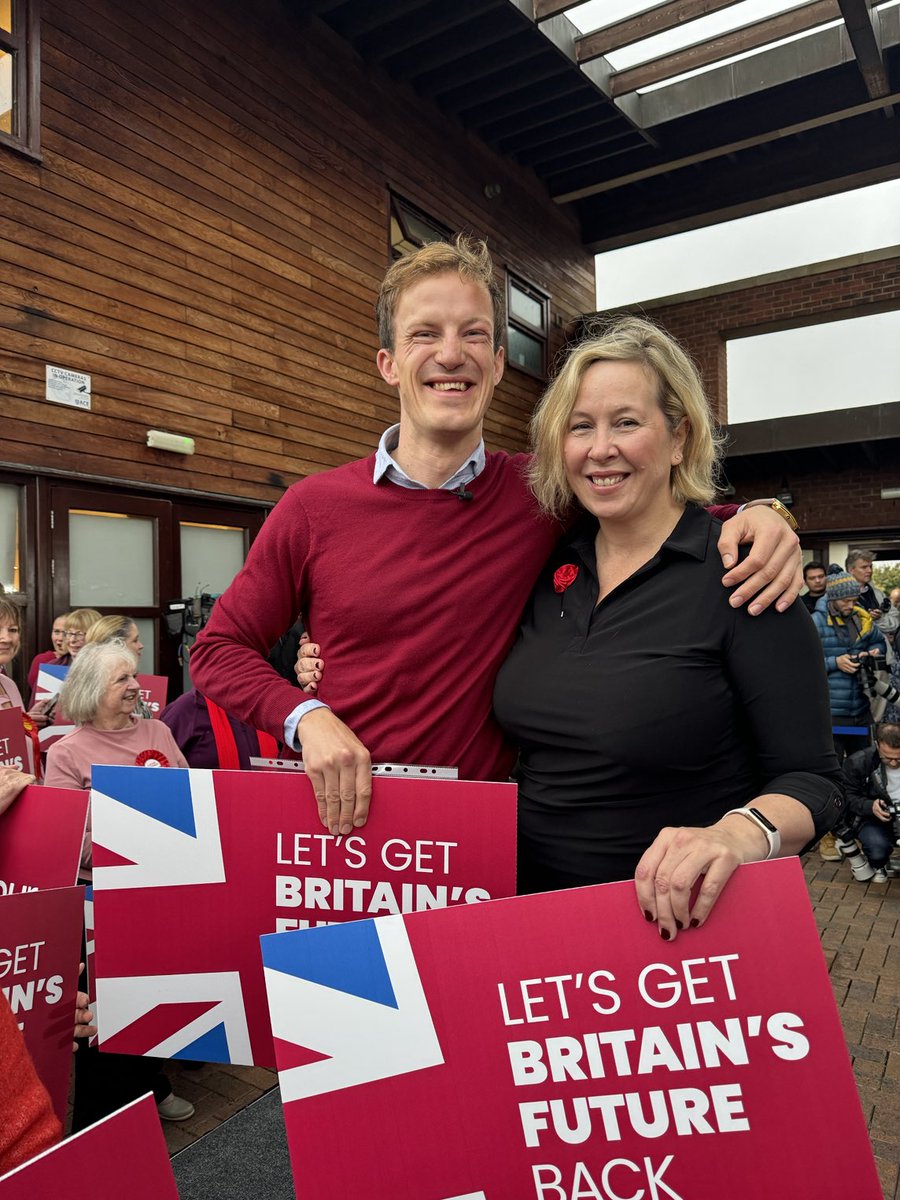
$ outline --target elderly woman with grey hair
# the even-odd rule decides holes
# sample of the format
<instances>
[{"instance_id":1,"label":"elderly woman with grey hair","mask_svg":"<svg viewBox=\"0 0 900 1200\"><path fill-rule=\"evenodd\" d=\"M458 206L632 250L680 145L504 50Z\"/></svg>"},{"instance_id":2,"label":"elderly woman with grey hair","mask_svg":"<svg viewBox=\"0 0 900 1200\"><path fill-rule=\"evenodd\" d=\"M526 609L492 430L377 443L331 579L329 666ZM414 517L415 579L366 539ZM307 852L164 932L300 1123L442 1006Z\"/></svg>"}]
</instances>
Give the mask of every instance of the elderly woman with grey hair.
<instances>
[{"instance_id":1,"label":"elderly woman with grey hair","mask_svg":"<svg viewBox=\"0 0 900 1200\"><path fill-rule=\"evenodd\" d=\"M61 690L60 701L69 717L80 726L53 745L48 752L45 784L51 787L90 789L93 764L188 767L168 728L159 721L134 716L140 693L135 673L138 659L122 640L86 644L79 650ZM94 1047L78 1047L72 1128L82 1129L152 1088L162 1118L182 1122L194 1114L192 1103L174 1095L156 1059L106 1053L99 1055ZM91 850L90 813L82 853L81 878L91 879Z\"/></svg>"},{"instance_id":2,"label":"elderly woman with grey hair","mask_svg":"<svg viewBox=\"0 0 900 1200\"><path fill-rule=\"evenodd\" d=\"M60 704L79 727L53 745L48 752L45 784L51 787L90 788L92 764L188 767L167 726L154 719L141 719L134 714L141 694L135 674L137 664L136 655L121 641L86 644L73 663L60 693ZM91 854L90 819L82 859L82 874L89 879Z\"/></svg>"}]
</instances>

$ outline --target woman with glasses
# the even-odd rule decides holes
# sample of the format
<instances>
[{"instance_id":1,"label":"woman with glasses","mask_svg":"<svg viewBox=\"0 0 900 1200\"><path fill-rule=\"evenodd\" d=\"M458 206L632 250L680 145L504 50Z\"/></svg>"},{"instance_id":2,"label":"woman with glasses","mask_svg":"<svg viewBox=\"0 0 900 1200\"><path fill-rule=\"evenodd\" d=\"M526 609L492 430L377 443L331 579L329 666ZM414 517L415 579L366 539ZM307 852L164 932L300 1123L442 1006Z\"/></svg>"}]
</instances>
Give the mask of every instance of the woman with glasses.
<instances>
[{"instance_id":1,"label":"woman with glasses","mask_svg":"<svg viewBox=\"0 0 900 1200\"><path fill-rule=\"evenodd\" d=\"M70 666L86 641L88 632L95 623L101 619L101 615L97 610L90 608L78 608L69 613L65 621L65 634L66 638L65 651L60 657L60 665Z\"/></svg>"}]
</instances>

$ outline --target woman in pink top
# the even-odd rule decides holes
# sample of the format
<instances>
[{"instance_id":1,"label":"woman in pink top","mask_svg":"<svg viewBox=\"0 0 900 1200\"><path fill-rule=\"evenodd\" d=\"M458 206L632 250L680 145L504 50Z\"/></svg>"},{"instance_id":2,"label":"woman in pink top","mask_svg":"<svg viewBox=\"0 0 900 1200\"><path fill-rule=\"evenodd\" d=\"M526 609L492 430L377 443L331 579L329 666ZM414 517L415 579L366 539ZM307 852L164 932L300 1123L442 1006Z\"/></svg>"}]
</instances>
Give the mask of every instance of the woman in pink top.
<instances>
[{"instance_id":1,"label":"woman in pink top","mask_svg":"<svg viewBox=\"0 0 900 1200\"><path fill-rule=\"evenodd\" d=\"M51 746L48 752L45 784L52 787L90 788L92 764L188 767L187 763L166 725L156 719L141 719L135 716L141 690L135 675L137 656L121 641L87 644L79 652L60 691L60 706L79 727ZM90 840L87 836L82 866L90 866Z\"/></svg>"}]
</instances>

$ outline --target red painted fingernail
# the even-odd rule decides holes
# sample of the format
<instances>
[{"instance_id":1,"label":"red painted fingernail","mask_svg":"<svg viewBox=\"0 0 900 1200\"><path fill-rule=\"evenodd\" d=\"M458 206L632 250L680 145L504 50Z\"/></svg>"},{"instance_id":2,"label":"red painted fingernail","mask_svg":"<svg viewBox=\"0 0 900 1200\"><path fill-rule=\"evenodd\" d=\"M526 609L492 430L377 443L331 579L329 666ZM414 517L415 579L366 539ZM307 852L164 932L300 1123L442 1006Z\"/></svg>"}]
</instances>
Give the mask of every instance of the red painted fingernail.
<instances>
[{"instance_id":1,"label":"red painted fingernail","mask_svg":"<svg viewBox=\"0 0 900 1200\"><path fill-rule=\"evenodd\" d=\"M654 918L652 914L647 910L643 910L643 914L647 922L653 922Z\"/></svg>"},{"instance_id":2,"label":"red painted fingernail","mask_svg":"<svg viewBox=\"0 0 900 1200\"><path fill-rule=\"evenodd\" d=\"M660 930L660 935L663 940L666 941L670 940L671 934L667 929L664 928Z\"/></svg>"}]
</instances>

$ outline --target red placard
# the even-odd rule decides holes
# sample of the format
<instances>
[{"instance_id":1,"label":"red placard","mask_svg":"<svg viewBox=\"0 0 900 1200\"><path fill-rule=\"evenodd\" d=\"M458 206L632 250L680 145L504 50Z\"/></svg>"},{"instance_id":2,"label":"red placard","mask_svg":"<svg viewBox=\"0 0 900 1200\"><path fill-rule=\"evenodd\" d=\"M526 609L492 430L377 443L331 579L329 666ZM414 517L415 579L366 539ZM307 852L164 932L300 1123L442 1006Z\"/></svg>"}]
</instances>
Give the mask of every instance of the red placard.
<instances>
[{"instance_id":1,"label":"red placard","mask_svg":"<svg viewBox=\"0 0 900 1200\"><path fill-rule=\"evenodd\" d=\"M27 743L23 720L23 710L16 708L0 710L0 766L13 767L21 771L29 771L30 762L27 750Z\"/></svg>"},{"instance_id":2,"label":"red placard","mask_svg":"<svg viewBox=\"0 0 900 1200\"><path fill-rule=\"evenodd\" d=\"M23 893L0 898L0 986L20 1027L39 1076L47 1089L60 1120L65 1121L72 1054L75 1006L83 913L82 888L69 888Z\"/></svg>"},{"instance_id":3,"label":"red placard","mask_svg":"<svg viewBox=\"0 0 900 1200\"><path fill-rule=\"evenodd\" d=\"M169 681L167 676L141 675L136 676L138 681L142 699L147 705L153 718L158 718L160 713L165 707Z\"/></svg>"},{"instance_id":4,"label":"red placard","mask_svg":"<svg viewBox=\"0 0 900 1200\"><path fill-rule=\"evenodd\" d=\"M72 1190L84 1188L94 1200L179 1200L163 1133L153 1097L148 1094L32 1159L0 1179L1 1200L38 1200L70 1194Z\"/></svg>"},{"instance_id":5,"label":"red placard","mask_svg":"<svg viewBox=\"0 0 900 1200\"><path fill-rule=\"evenodd\" d=\"M0 817L0 896L43 889L69 887L77 882L89 800L88 791L32 786L26 788Z\"/></svg>"},{"instance_id":6,"label":"red placard","mask_svg":"<svg viewBox=\"0 0 900 1200\"><path fill-rule=\"evenodd\" d=\"M515 789L514 785L414 779L376 779L369 823L349 837L333 837L320 824L310 780L284 774L97 766L93 770L94 970L101 1047L117 1052L274 1066L274 1060L258 937L275 929L343 922L374 914L478 901L515 892Z\"/></svg>"},{"instance_id":7,"label":"red placard","mask_svg":"<svg viewBox=\"0 0 900 1200\"><path fill-rule=\"evenodd\" d=\"M331 1200L363 1195L371 1200L607 1200L612 1197L672 1200L769 1200L773 1197L853 1196L854 1200L880 1200L881 1192L837 1012L798 859L745 866L733 877L706 925L666 944L639 913L632 881L262 938L286 1127L298 1197ZM352 1129L352 1153L335 1154L332 1133Z\"/></svg>"}]
</instances>

